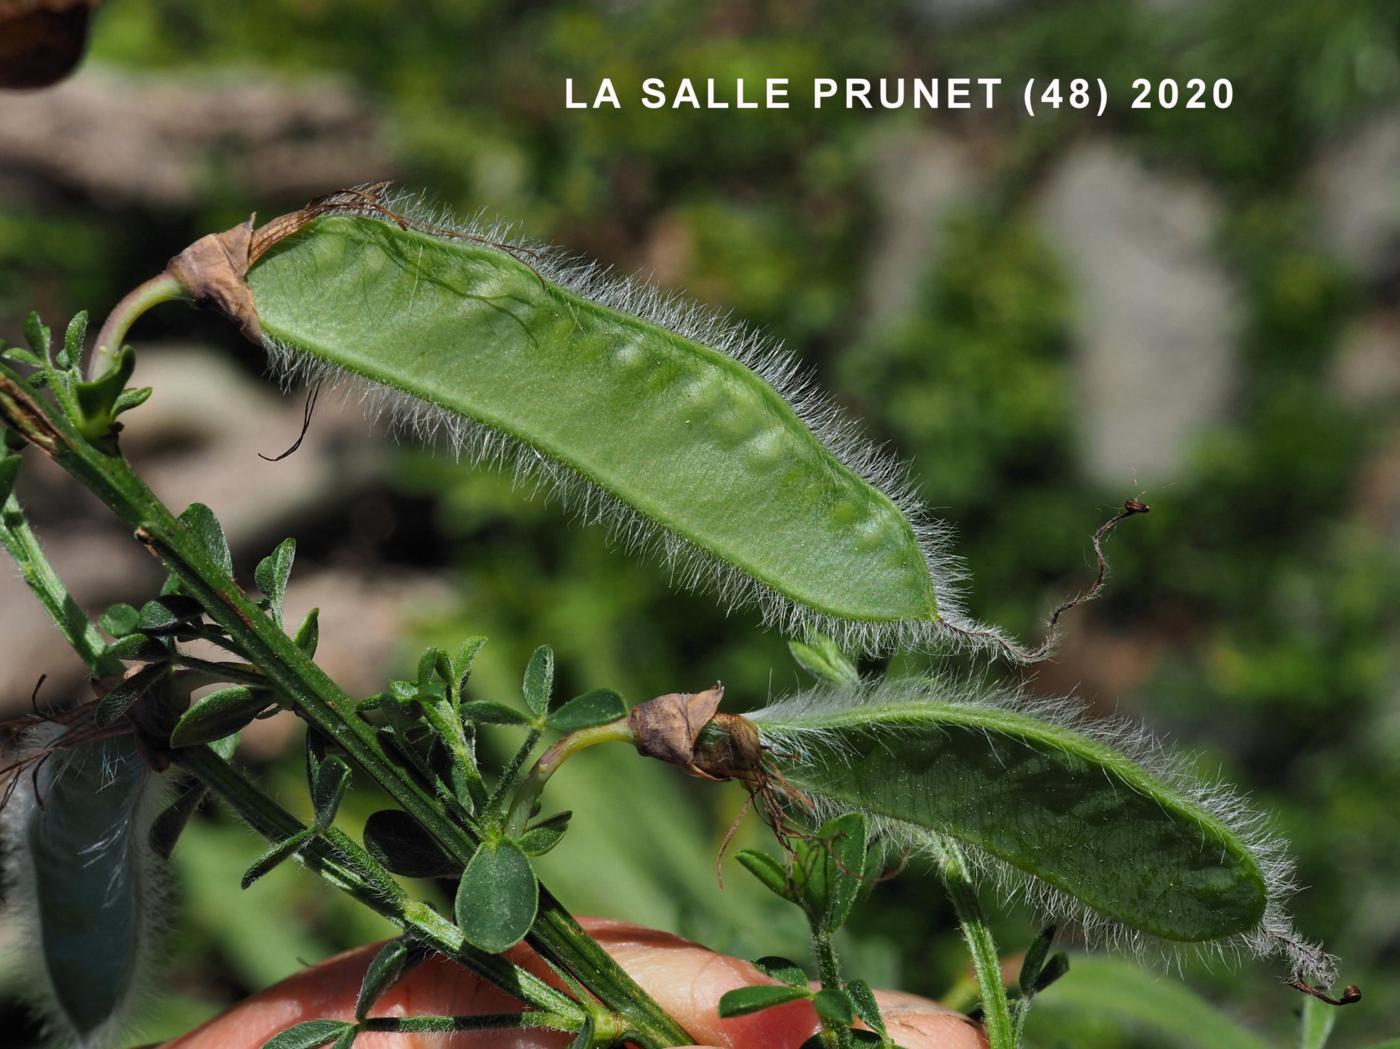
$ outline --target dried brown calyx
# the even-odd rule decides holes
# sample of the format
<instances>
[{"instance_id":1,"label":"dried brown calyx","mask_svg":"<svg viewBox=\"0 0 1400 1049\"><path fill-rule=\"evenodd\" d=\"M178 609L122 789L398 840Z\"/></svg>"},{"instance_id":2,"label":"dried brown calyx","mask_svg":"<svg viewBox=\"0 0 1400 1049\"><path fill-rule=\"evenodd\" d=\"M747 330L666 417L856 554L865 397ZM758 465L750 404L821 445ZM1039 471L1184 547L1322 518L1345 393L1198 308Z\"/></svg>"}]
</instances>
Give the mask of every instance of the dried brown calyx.
<instances>
[{"instance_id":1,"label":"dried brown calyx","mask_svg":"<svg viewBox=\"0 0 1400 1049\"><path fill-rule=\"evenodd\" d=\"M245 280L250 263L250 252L254 239L253 217L248 221L222 233L206 235L172 258L166 268L166 273L180 284L196 302L219 309L235 322L250 340L261 343L261 328L251 291Z\"/></svg>"},{"instance_id":2,"label":"dried brown calyx","mask_svg":"<svg viewBox=\"0 0 1400 1049\"><path fill-rule=\"evenodd\" d=\"M723 686L717 683L713 688L697 693L672 693L661 696L633 708L629 715L629 723L638 752L674 765L697 777L718 781L736 778L752 788L762 782L764 773L764 754L757 728L741 715L717 712L723 696Z\"/></svg>"}]
</instances>

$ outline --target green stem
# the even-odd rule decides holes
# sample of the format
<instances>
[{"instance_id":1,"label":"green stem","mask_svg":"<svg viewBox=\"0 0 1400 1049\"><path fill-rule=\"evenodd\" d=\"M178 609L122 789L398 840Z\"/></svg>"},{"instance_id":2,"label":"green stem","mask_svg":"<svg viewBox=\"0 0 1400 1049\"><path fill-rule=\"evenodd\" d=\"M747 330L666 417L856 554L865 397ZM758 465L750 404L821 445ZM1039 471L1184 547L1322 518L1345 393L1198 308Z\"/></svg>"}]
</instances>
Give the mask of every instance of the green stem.
<instances>
[{"instance_id":1,"label":"green stem","mask_svg":"<svg viewBox=\"0 0 1400 1049\"><path fill-rule=\"evenodd\" d=\"M118 659L104 654L106 644L101 634L69 594L47 560L18 500L12 493L5 500L0 516L0 542L16 562L22 577L57 625L70 645L93 673L100 677L120 675L125 669Z\"/></svg>"},{"instance_id":2,"label":"green stem","mask_svg":"<svg viewBox=\"0 0 1400 1049\"><path fill-rule=\"evenodd\" d=\"M87 378L91 380L99 377L112 366L130 327L142 314L159 304L188 296L187 290L172 276L161 274L139 285L120 300L106 319L96 338L93 351L87 367Z\"/></svg>"},{"instance_id":3,"label":"green stem","mask_svg":"<svg viewBox=\"0 0 1400 1049\"><path fill-rule=\"evenodd\" d=\"M813 953L818 969L818 977L823 988L844 989L838 960L830 933L813 923L811 940ZM828 1027L824 1033L828 1043L839 1049L850 1049L852 1043L849 1029Z\"/></svg>"},{"instance_id":4,"label":"green stem","mask_svg":"<svg viewBox=\"0 0 1400 1049\"><path fill-rule=\"evenodd\" d=\"M965 858L959 846L950 839L944 838L935 842L934 851L972 959L980 990L984 1023L990 1049L1015 1049L1016 1042L1000 960L994 940L969 875Z\"/></svg>"},{"instance_id":5,"label":"green stem","mask_svg":"<svg viewBox=\"0 0 1400 1049\"><path fill-rule=\"evenodd\" d=\"M589 747L606 742L634 742L634 736L627 718L610 723L569 733L554 743L536 762L517 790L506 821L505 831L506 837L517 837L524 831L535 805L549 779L563 763L575 754Z\"/></svg>"},{"instance_id":6,"label":"green stem","mask_svg":"<svg viewBox=\"0 0 1400 1049\"><path fill-rule=\"evenodd\" d=\"M108 505L179 580L183 588L267 676L268 683L296 706L303 717L342 748L361 767L453 857L465 866L475 851L478 838L456 821L432 791L404 773L384 753L373 726L358 714L354 701L317 666L208 554L200 541L159 501L124 459L93 446L50 403L38 400L9 368L0 364L0 417ZM692 1040L545 889L541 888L539 915L528 939L533 947L580 978L601 1001L629 1024L628 1036L644 1049L690 1044Z\"/></svg>"},{"instance_id":7,"label":"green stem","mask_svg":"<svg viewBox=\"0 0 1400 1049\"><path fill-rule=\"evenodd\" d=\"M533 727L528 732L525 739L516 751L498 778L494 788L483 807L484 813L491 817L500 812L504 806L506 798L516 790L521 770L542 735L541 728Z\"/></svg>"}]
</instances>

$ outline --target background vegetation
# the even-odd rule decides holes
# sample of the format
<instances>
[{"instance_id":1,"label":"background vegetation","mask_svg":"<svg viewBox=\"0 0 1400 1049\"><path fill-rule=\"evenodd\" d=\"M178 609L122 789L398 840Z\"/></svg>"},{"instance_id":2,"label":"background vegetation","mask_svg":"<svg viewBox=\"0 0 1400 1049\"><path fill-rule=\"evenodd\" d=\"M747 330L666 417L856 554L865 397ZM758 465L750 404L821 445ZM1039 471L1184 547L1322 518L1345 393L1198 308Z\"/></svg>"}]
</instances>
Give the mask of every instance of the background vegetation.
<instances>
[{"instance_id":1,"label":"background vegetation","mask_svg":"<svg viewBox=\"0 0 1400 1049\"><path fill-rule=\"evenodd\" d=\"M1369 997L1340 1016L1336 1045L1357 1045L1400 1028L1393 988L1400 977L1400 727L1396 667L1400 603L1400 332L1395 306L1400 250L1364 262L1328 247L1322 191L1346 140L1400 107L1400 10L1386 0L1192 3L682 2L595 4L360 0L112 0L97 21L87 76L201 92L256 86L353 98L351 123L286 131L335 153L344 184L391 174L459 211L503 215L525 233L656 278L761 327L802 355L854 413L910 460L927 497L958 529L975 614L1030 635L1054 600L1087 580L1087 535L1125 496L1142 495L1154 508L1111 540L1115 579L1103 602L1074 614L1066 649L1028 688L1078 692L1096 708L1144 718L1273 808L1301 858L1300 927L1333 948ZM480 694L506 694L534 644L555 646L564 691L610 684L634 700L723 678L736 710L801 683L780 638L668 587L665 575L512 488L509 479L428 455L407 443L352 499L321 493L264 529L297 533L304 557L367 583L404 571L451 581L450 597L413 609L399 659L429 642L487 633ZM1156 176L1188 181L1215 202L1210 253L1229 285L1231 382L1215 417L1194 428L1179 461L1138 486L1096 470L1083 340L1084 292L1043 212L1047 185L1074 151L1107 143ZM315 192L272 164L251 118L224 137L202 138L171 191L138 163L102 173L103 156L48 164L1 152L0 329L13 339L31 306L58 323L79 307L102 310L200 233L294 207ZM743 797L611 755L585 756L559 778L579 815L569 840L542 865L571 908L661 924L738 953L802 953L802 931L727 862L723 892L713 878L715 852ZM151 1032L174 1031L309 961L384 931L289 868L240 894L235 879L259 845L219 813L206 813L178 851L179 999L163 1002ZM634 86L644 76L1004 76L1104 76L1118 103L1101 119L1071 112L1027 121L1006 103L994 113L730 112L565 111L563 77L588 85L604 74ZM911 874L884 886L851 925L849 953L869 980L941 996L964 974L950 911L932 881ZM1086 967L1043 997L1034 1045L1161 1046L1167 1035L1131 1017L1133 995ZM1263 966L1206 968L1188 962L1187 983L1256 1031L1282 1038L1300 1001ZM1124 105L1134 76L1231 77L1237 97L1227 112L1133 112ZM901 254L899 200L929 157L958 156L966 169ZM141 322L136 345L192 334L255 374L260 356L215 321L169 309ZM267 745L244 754L274 782L299 775L297 756ZM1002 907L1000 943L1029 943L1033 917ZM1390 203L1390 247L1400 243L1400 174L1374 187ZM69 528L88 506L50 502L53 523ZM6 999L0 1025L22 1031L23 1008ZM1069 1035L1089 1009L1107 1012L1090 1034ZM390 661L363 669L373 678L407 669ZM244 481L280 469L249 460ZM1359 331L1381 346L1359 359ZM4 622L38 613L12 603Z\"/></svg>"}]
</instances>

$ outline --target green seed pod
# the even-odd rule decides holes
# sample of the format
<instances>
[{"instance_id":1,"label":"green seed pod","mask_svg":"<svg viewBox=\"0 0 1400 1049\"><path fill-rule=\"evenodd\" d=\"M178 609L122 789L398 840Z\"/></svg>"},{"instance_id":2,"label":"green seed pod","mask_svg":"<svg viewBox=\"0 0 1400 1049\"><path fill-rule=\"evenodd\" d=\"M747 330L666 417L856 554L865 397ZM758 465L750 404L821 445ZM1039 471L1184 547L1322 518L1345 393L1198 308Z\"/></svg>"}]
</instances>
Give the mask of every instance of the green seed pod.
<instances>
[{"instance_id":1,"label":"green seed pod","mask_svg":"<svg viewBox=\"0 0 1400 1049\"><path fill-rule=\"evenodd\" d=\"M35 735L33 755L41 754L44 746L56 746L34 776L21 775L4 814L7 895L26 944L24 971L46 1020L63 1043L85 1048L115 1045L148 972L162 893L148 834L165 794L160 778L147 767L129 734L63 747L61 737Z\"/></svg>"},{"instance_id":2,"label":"green seed pod","mask_svg":"<svg viewBox=\"0 0 1400 1049\"><path fill-rule=\"evenodd\" d=\"M551 491L584 520L603 522L630 544L655 548L678 583L712 588L728 606L757 603L768 623L795 637L818 629L853 649L927 648L945 640L1019 653L997 632L968 622L955 599L961 568L948 552L946 530L928 514L900 464L864 440L781 349L695 305L542 249L501 245L499 231L462 227L372 187L335 195L254 231L244 226L198 243L173 262L168 274L196 298L216 304L265 345L284 382L359 382L373 410L420 435L443 435L460 455L513 467L520 479Z\"/></svg>"},{"instance_id":3,"label":"green seed pod","mask_svg":"<svg viewBox=\"0 0 1400 1049\"><path fill-rule=\"evenodd\" d=\"M1292 892L1291 865L1281 842L1264 832L1265 819L1228 788L1203 780L1138 730L1083 718L1073 702L1031 700L1011 692L977 692L948 681L914 679L849 689L821 687L748 715L765 750L757 785L810 799L821 818L845 811L862 811L880 835L915 850L940 834L959 840L981 868L1027 896L1051 918L1076 920L1087 930L1130 941L1139 933L1161 941L1287 957L1293 976L1326 984L1336 977L1333 960L1295 934L1282 902Z\"/></svg>"}]
</instances>

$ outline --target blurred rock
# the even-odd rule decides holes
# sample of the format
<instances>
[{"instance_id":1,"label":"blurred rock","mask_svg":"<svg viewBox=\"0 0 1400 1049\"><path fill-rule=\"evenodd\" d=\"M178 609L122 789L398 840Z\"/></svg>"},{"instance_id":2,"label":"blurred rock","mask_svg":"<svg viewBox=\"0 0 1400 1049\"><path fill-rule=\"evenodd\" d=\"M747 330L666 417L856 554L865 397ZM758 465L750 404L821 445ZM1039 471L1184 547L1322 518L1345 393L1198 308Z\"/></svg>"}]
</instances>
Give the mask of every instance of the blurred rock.
<instances>
[{"instance_id":1,"label":"blurred rock","mask_svg":"<svg viewBox=\"0 0 1400 1049\"><path fill-rule=\"evenodd\" d=\"M1331 144L1316 161L1309 179L1317 210L1317 232L1321 245L1335 258L1371 282L1390 283L1400 279L1400 110L1392 110L1365 122Z\"/></svg>"},{"instance_id":2,"label":"blurred rock","mask_svg":"<svg viewBox=\"0 0 1400 1049\"><path fill-rule=\"evenodd\" d=\"M49 90L6 97L0 108L0 180L19 174L84 194L105 205L135 205L162 209L194 207L214 185L245 187L249 196L311 196L390 174L391 164L384 130L375 110L341 83L329 80L286 82L255 71L233 80L201 80L185 75L136 76L89 65L69 80Z\"/></svg>"},{"instance_id":3,"label":"blurred rock","mask_svg":"<svg viewBox=\"0 0 1400 1049\"><path fill-rule=\"evenodd\" d=\"M1237 374L1235 342L1241 311L1228 274L1212 250L1221 209L1205 184L1150 169L1119 147L1090 142L1072 149L1050 176L1038 204L1044 228L1067 269L1077 304L1074 334L1083 468L1093 480L1118 487L1170 479L1180 473L1195 437L1226 417Z\"/></svg>"},{"instance_id":4,"label":"blurred rock","mask_svg":"<svg viewBox=\"0 0 1400 1049\"><path fill-rule=\"evenodd\" d=\"M866 286L867 322L874 330L914 308L925 276L939 257L941 227L953 211L969 202L980 180L968 145L946 134L924 128L904 130L883 137L872 144L871 185L881 215Z\"/></svg>"},{"instance_id":5,"label":"blurred rock","mask_svg":"<svg viewBox=\"0 0 1400 1049\"><path fill-rule=\"evenodd\" d=\"M1340 400L1353 407L1372 408L1400 398L1400 312L1392 310L1379 310L1361 318L1349 331L1333 360L1331 372L1331 384Z\"/></svg>"}]
</instances>

